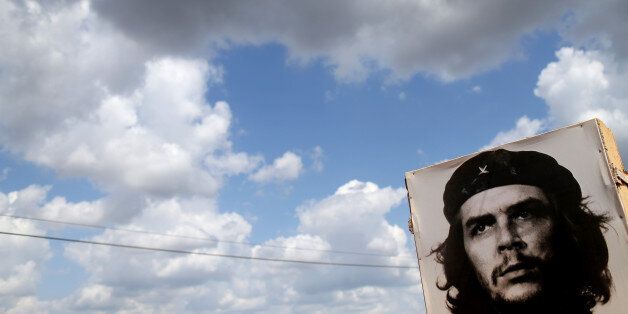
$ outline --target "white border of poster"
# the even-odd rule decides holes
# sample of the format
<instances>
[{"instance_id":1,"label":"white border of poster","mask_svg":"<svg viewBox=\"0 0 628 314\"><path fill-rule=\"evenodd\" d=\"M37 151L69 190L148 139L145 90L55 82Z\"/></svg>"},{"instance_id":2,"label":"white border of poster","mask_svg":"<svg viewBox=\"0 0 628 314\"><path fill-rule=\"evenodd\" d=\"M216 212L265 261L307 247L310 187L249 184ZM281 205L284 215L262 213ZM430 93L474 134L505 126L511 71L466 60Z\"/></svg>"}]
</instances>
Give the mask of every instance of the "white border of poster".
<instances>
[{"instance_id":1,"label":"white border of poster","mask_svg":"<svg viewBox=\"0 0 628 314\"><path fill-rule=\"evenodd\" d=\"M628 301L624 296L628 296L628 230L612 173L607 161L599 129L596 120L590 120L585 122L491 149L495 150L501 148L511 151L536 151L551 156L562 166L568 169L579 184L583 195L587 197L588 207L594 213L608 216L607 229L603 232L609 253L608 268L612 277L611 298L606 304L598 304L591 310L595 313L622 313L628 308ZM422 287L428 314L450 313L446 300L446 292L437 287L437 282L442 283L445 278L442 265L436 261L436 254L431 253L447 238L450 226L443 212L444 205L443 194L446 184L456 169L466 161L479 153L469 155L410 172L405 173L415 241L421 276Z\"/></svg>"}]
</instances>

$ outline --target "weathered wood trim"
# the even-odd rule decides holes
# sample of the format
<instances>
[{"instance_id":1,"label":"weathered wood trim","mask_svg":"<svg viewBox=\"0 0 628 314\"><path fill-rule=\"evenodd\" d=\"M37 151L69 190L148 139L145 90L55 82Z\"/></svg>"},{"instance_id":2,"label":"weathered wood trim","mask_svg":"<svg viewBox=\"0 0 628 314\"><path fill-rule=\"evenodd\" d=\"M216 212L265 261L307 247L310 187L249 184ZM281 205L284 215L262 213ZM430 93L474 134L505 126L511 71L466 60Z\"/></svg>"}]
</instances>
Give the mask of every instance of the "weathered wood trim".
<instances>
[{"instance_id":1,"label":"weathered wood trim","mask_svg":"<svg viewBox=\"0 0 628 314\"><path fill-rule=\"evenodd\" d=\"M625 169L614 137L610 129L600 120L596 119L597 124L599 129L607 160L615 182L621 205L624 213L623 217L627 225L628 223L628 182L626 182L621 178L628 174Z\"/></svg>"}]
</instances>

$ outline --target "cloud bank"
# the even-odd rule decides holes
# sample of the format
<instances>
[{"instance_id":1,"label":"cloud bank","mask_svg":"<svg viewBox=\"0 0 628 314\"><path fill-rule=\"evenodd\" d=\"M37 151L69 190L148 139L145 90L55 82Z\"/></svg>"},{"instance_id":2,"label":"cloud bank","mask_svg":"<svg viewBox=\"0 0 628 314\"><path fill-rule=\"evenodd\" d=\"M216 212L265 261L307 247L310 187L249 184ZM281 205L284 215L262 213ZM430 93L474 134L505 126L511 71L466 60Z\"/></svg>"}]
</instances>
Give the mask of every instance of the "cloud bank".
<instances>
[{"instance_id":1,"label":"cloud bank","mask_svg":"<svg viewBox=\"0 0 628 314\"><path fill-rule=\"evenodd\" d=\"M559 18L567 7L567 0L531 4L525 1L505 3L491 0L467 2L419 1L391 1L318 1L308 4L277 0L266 0L253 3L189 1L184 5L167 1L142 1L124 2L94 1L94 8L96 12L143 46L165 53L182 53L190 47L197 51L219 51L235 45L255 45L276 42L286 47L292 61L303 64L315 60L320 60L329 66L338 80L347 82L365 80L371 73L386 72L392 80L407 79L420 72L446 80L463 78L490 69L519 54L518 43L525 34L530 34L550 21Z\"/></svg>"}]
</instances>

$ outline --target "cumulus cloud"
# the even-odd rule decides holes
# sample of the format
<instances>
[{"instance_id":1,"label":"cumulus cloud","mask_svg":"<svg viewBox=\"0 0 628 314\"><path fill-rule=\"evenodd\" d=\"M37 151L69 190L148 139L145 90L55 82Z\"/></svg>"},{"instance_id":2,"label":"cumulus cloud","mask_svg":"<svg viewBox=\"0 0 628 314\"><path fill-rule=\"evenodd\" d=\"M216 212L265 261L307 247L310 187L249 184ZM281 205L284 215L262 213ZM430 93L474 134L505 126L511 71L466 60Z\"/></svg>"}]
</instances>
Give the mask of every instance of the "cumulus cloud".
<instances>
[{"instance_id":1,"label":"cumulus cloud","mask_svg":"<svg viewBox=\"0 0 628 314\"><path fill-rule=\"evenodd\" d=\"M203 100L208 66L205 62L169 59L161 59L146 64L146 78L144 84L128 97L114 95L104 98L99 106L85 119L68 121L64 129L47 135L42 142L35 143L25 151L28 159L57 170L64 175L88 177L105 190L111 191L117 188L163 196L200 194L213 195L220 184L220 178L204 171L203 159L211 154L230 155L229 128L231 115L228 103L218 102L212 107Z\"/></svg>"},{"instance_id":2,"label":"cumulus cloud","mask_svg":"<svg viewBox=\"0 0 628 314\"><path fill-rule=\"evenodd\" d=\"M57 311L154 311L190 312L212 310L241 311L254 310L270 312L303 311L350 312L415 312L419 309L420 291L417 287L418 270L387 269L374 273L369 269L234 260L210 257L149 252L75 244L66 246L65 255L83 266L91 274L87 283L65 298L47 301L39 300L28 294L11 303L20 310L48 308ZM337 262L376 263L394 265L415 265L416 260L408 248L406 236L400 227L388 223L384 216L402 201L406 192L401 188L380 188L372 183L353 180L339 187L335 193L323 199L309 201L298 207L299 226L297 235L272 239L258 246L238 245L214 240L246 241L252 227L240 216L233 213L218 213L211 202L206 199L170 200L153 203L123 228L155 231L167 234L186 235L209 240L132 233L109 230L90 239L99 241L191 250L215 253ZM331 253L331 250L371 252L380 256L371 256ZM46 242L33 241L34 244L47 246ZM14 268L11 276L21 274Z\"/></svg>"},{"instance_id":3,"label":"cumulus cloud","mask_svg":"<svg viewBox=\"0 0 628 314\"><path fill-rule=\"evenodd\" d=\"M107 194L99 203L66 205L60 199L50 205L48 219L63 212L68 221L75 218L116 222L127 220L142 209L150 198L167 198L175 196L193 196L214 197L225 177L253 171L261 161L262 157L234 151L229 137L232 118L230 105L223 101L208 104L206 96L208 88L222 81L222 69L204 60L161 56L137 43L98 18L93 12L89 1L45 3L30 2L18 3L1 1L0 23L7 36L0 37L1 45L8 47L0 52L0 96L7 101L0 102L0 146L32 162L52 169L64 176L85 177ZM89 210L98 215L85 215Z\"/></svg>"},{"instance_id":4,"label":"cumulus cloud","mask_svg":"<svg viewBox=\"0 0 628 314\"><path fill-rule=\"evenodd\" d=\"M0 42L4 48L0 52L0 96L3 100L0 104L1 115L0 122L0 142L13 152L20 152L50 132L62 128L67 119L80 119L96 108L107 91L125 93L134 87L141 74L145 55L141 47L103 24L95 21L88 2L74 2L67 6L62 2L53 2L43 5L33 1L18 2L0 1L0 27L3 31Z\"/></svg>"},{"instance_id":5,"label":"cumulus cloud","mask_svg":"<svg viewBox=\"0 0 628 314\"><path fill-rule=\"evenodd\" d=\"M389 72L391 79L406 79L418 73L425 73L447 80L466 77L478 72L495 67L509 58L519 54L518 43L522 36L533 32L550 19L559 17L565 12L567 1L556 1L531 4L525 1L506 3L490 0L467 2L415 1L344 1L340 4L335 1L319 1L307 4L288 1L267 0L254 3L189 1L182 5L166 1L142 1L124 2L94 1L94 7L100 16L106 19L136 41L152 49L168 53L181 53L183 49L200 50L207 48L224 49L231 46L277 42L287 47L291 60L297 63L306 63L312 60L321 60L331 68L340 81L358 81L377 71Z\"/></svg>"},{"instance_id":6,"label":"cumulus cloud","mask_svg":"<svg viewBox=\"0 0 628 314\"><path fill-rule=\"evenodd\" d=\"M83 266L90 274L89 281L71 295L50 304L53 308L78 311L150 311L189 312L213 310L219 311L312 312L415 312L419 309L420 291L417 287L418 269L385 269L374 272L367 268L323 266L238 260L201 256L148 252L74 244L66 247L65 255ZM206 241L196 239L110 231L94 236L92 240L147 246L156 246L204 252L273 258L396 265L416 265L416 259L408 247L406 235L399 226L390 224L384 216L403 201L406 191L402 188L381 188L373 183L353 180L341 186L331 196L306 202L296 209L299 220L298 233L294 236L271 239L259 245L239 245L232 243L246 241L252 228L241 216L234 213L219 213L207 199L156 201L123 228L145 230L210 239ZM332 253L337 250L371 253L366 255Z\"/></svg>"},{"instance_id":7,"label":"cumulus cloud","mask_svg":"<svg viewBox=\"0 0 628 314\"><path fill-rule=\"evenodd\" d=\"M299 221L299 231L306 234L311 233L320 235L336 247L357 248L355 247L368 248L383 253L397 254L406 245L397 241L400 234L405 242L405 234L400 230L388 229L388 225L383 218L384 214L392 207L399 204L405 195L405 191L401 189L395 190L389 187L381 189L373 183L353 180L338 188L334 195L316 203L302 206L297 210ZM391 247L382 247L377 243L388 243ZM377 240L380 236L385 237L384 241ZM366 234L364 230L370 230Z\"/></svg>"},{"instance_id":8,"label":"cumulus cloud","mask_svg":"<svg viewBox=\"0 0 628 314\"><path fill-rule=\"evenodd\" d=\"M155 311L167 309L174 312L193 311L187 307L196 302L203 310L220 308L219 302L231 280L243 266L229 259L167 253L146 252L99 246L76 245L66 245L65 256L79 263L90 275L89 281L76 292L57 302L59 307L79 311L116 311L120 310L137 311ZM252 226L238 214L218 212L212 199L202 198L185 199L180 198L152 202L128 223L119 227L127 230L150 231L151 234L108 230L90 239L97 241L221 254L247 255L250 248L244 245L236 245L232 243L246 241ZM216 288L209 290L209 285ZM164 236L169 234L178 236Z\"/></svg>"},{"instance_id":9,"label":"cumulus cloud","mask_svg":"<svg viewBox=\"0 0 628 314\"><path fill-rule=\"evenodd\" d=\"M298 178L303 170L303 164L300 156L292 152L288 151L273 161L272 165L267 165L261 168L248 177L253 181L261 183L289 181Z\"/></svg>"},{"instance_id":10,"label":"cumulus cloud","mask_svg":"<svg viewBox=\"0 0 628 314\"><path fill-rule=\"evenodd\" d=\"M515 127L513 129L506 131L501 131L493 138L489 144L480 149L483 150L518 140L528 137L533 136L541 132L544 128L545 122L539 119L529 119L526 115L517 120Z\"/></svg>"},{"instance_id":11,"label":"cumulus cloud","mask_svg":"<svg viewBox=\"0 0 628 314\"><path fill-rule=\"evenodd\" d=\"M48 243L40 240L10 235L0 235L0 251L6 252L0 262L0 309L5 312L14 307L24 303L35 296L45 261L51 257L51 251ZM46 193L45 189L32 186L25 189L8 193L0 193L0 213L6 215L20 215L25 210L32 211L39 207L42 198ZM5 232L44 235L46 231L30 221L13 219L6 217L0 217L0 230Z\"/></svg>"},{"instance_id":12,"label":"cumulus cloud","mask_svg":"<svg viewBox=\"0 0 628 314\"><path fill-rule=\"evenodd\" d=\"M296 209L299 222L297 235L290 237L280 237L264 243L287 247L280 251L259 245L253 249L254 254L285 258L300 258L333 262L386 264L391 265L412 265L417 263L407 246L407 237L400 227L389 223L384 216L393 208L400 204L406 195L403 188L380 188L375 183L352 180L339 187L333 194L322 199L305 202ZM373 272L369 269L357 268L318 267L294 265L272 265L254 269L261 272L261 276L252 276L256 281L264 278L269 285L280 287L278 295L273 295L274 310L286 310L287 304L295 312L315 312L323 309L327 312L416 312L419 308L420 291L416 286L419 272L415 269L405 270L392 269ZM332 253L321 250L328 250L371 253L370 256ZM392 302L396 300L403 300L405 307L399 308L400 302ZM314 249L304 252L300 249Z\"/></svg>"},{"instance_id":13,"label":"cumulus cloud","mask_svg":"<svg viewBox=\"0 0 628 314\"><path fill-rule=\"evenodd\" d=\"M0 96L7 101L0 102L0 145L32 162L51 168L63 175L87 177L99 188L112 194L110 198L123 199L121 194L166 197L177 195L215 195L224 176L252 171L262 158L232 151L230 139L231 111L227 102L208 103L206 99L207 87L222 82L222 69L203 60L159 56L100 20L93 12L89 1L42 3L32 2L18 3L3 1L0 22L6 35L0 39L7 48L0 51Z\"/></svg>"},{"instance_id":14,"label":"cumulus cloud","mask_svg":"<svg viewBox=\"0 0 628 314\"><path fill-rule=\"evenodd\" d=\"M593 118L600 118L610 127L614 134L624 155L628 146L628 74L625 70L613 57L610 53L601 51L587 51L568 47L558 50L556 54L558 60L550 63L542 71L539 76L536 88L534 91L535 95L544 99L549 108L549 120L553 126L560 126L574 123Z\"/></svg>"},{"instance_id":15,"label":"cumulus cloud","mask_svg":"<svg viewBox=\"0 0 628 314\"><path fill-rule=\"evenodd\" d=\"M48 193L51 187L48 186L31 185L23 189L5 194L0 193L0 212L4 214L31 217L37 217L52 220L63 220L78 223L94 223L100 221L103 215L103 205L101 200L77 202L69 202L63 197L57 196L49 200Z\"/></svg>"},{"instance_id":16,"label":"cumulus cloud","mask_svg":"<svg viewBox=\"0 0 628 314\"><path fill-rule=\"evenodd\" d=\"M563 47L556 52L557 60L549 63L539 74L534 94L544 100L548 107L548 116L542 119L529 119L526 115L520 118L513 129L506 131L499 132L491 142L484 149L525 137L534 135L548 128L557 128L595 118L599 118L613 131L622 155L628 155L628 74L625 69L625 60L618 60L615 54L608 50L588 50L571 47Z\"/></svg>"},{"instance_id":17,"label":"cumulus cloud","mask_svg":"<svg viewBox=\"0 0 628 314\"><path fill-rule=\"evenodd\" d=\"M400 204L405 197L405 189L388 187L382 188L373 183L353 180L339 187L334 194L320 200L307 202L296 208L299 221L298 231L303 235L309 235L318 237L335 250L366 252L381 255L368 257L347 255L333 256L334 261L378 263L392 265L411 265L416 263L406 244L407 238L401 227L388 223L385 216L392 208ZM347 269L322 269L312 273L302 273L308 279L298 282L297 291L320 294L324 292L330 296L330 302L334 302L332 309L339 312L343 309L350 311L374 311L393 312L397 310L404 311L417 311L419 292L414 285L418 279L418 270L384 270L375 274L367 269ZM413 308L398 309L391 301L395 293L401 299L417 306ZM368 301L360 297L371 293L372 298Z\"/></svg>"},{"instance_id":18,"label":"cumulus cloud","mask_svg":"<svg viewBox=\"0 0 628 314\"><path fill-rule=\"evenodd\" d=\"M628 34L628 26L625 15L628 5L625 1L609 0L605 1L590 2L584 1L573 7L563 19L563 23L559 25L560 34L569 45L556 51L557 60L549 63L539 75L534 94L544 100L548 107L548 116L543 119L546 128L556 128L594 118L600 118L612 129L622 154L628 156L628 96L628 76L626 69L628 58L628 45L624 39Z\"/></svg>"}]
</instances>

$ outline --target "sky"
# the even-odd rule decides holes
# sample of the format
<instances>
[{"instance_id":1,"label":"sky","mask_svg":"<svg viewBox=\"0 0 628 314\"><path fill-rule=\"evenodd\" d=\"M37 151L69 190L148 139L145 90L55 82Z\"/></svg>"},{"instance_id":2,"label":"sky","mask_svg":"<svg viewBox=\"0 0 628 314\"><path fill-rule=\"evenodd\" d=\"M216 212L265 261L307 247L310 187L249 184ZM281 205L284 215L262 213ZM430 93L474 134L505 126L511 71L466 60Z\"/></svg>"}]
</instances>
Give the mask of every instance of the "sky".
<instances>
[{"instance_id":1,"label":"sky","mask_svg":"<svg viewBox=\"0 0 628 314\"><path fill-rule=\"evenodd\" d=\"M425 313L413 239L407 229L409 214L403 178L404 172L596 117L612 129L624 159L628 152L628 2L619 0L534 2L528 1L279 1L28 1L0 0L0 231L4 232L202 253L183 254L67 242L5 234L0 234L0 311L8 313L143 312L186 313L223 312ZM329 263L318 265L255 259L299 260ZM363 264L393 266L384 268L345 266L337 264ZM242 256L256 259L218 257L201 254Z\"/></svg>"}]
</instances>

